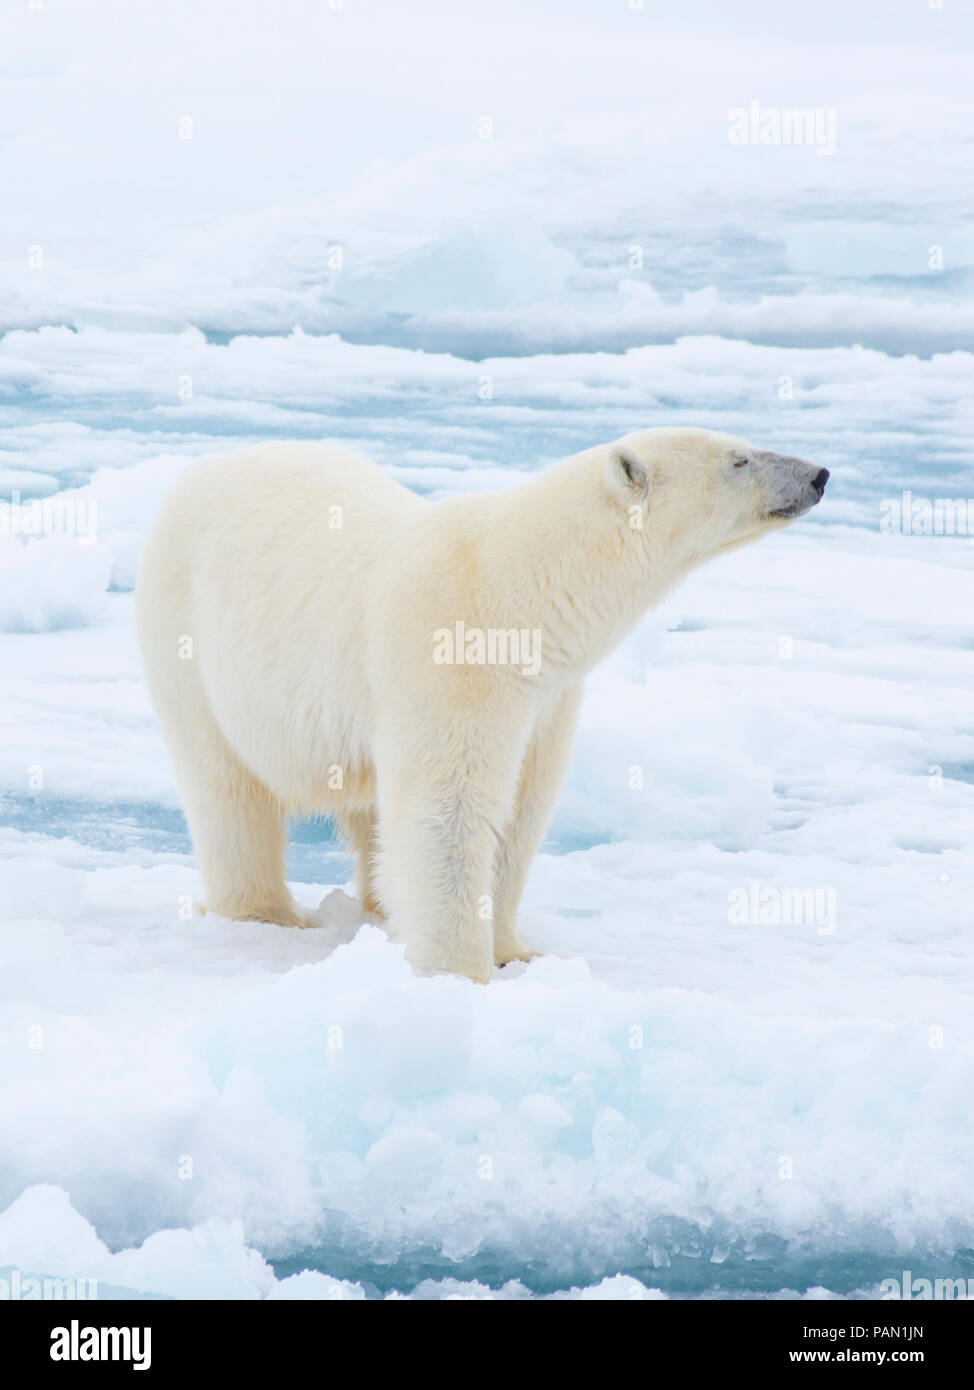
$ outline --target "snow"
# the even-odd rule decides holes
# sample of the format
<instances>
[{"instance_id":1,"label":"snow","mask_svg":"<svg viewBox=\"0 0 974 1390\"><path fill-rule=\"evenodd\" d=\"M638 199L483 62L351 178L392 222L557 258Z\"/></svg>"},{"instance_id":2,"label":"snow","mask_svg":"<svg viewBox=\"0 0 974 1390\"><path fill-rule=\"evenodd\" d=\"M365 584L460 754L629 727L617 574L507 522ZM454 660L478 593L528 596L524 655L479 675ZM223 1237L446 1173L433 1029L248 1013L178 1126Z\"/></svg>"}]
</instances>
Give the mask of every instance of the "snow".
<instances>
[{"instance_id":1,"label":"snow","mask_svg":"<svg viewBox=\"0 0 974 1390\"><path fill-rule=\"evenodd\" d=\"M306 1269L374 1289L405 1292L452 1267L493 1288L513 1277L540 1294L626 1274L650 1288L797 1287L804 1271L823 1270L844 1291L922 1257L948 1260L972 1238L970 1123L958 1101L971 1079L970 837L974 748L968 704L974 633L955 601L973 559L964 544L823 527L821 537L794 531L699 574L591 682L568 786L526 897L526 936L548 955L505 971L486 990L455 978L418 979L346 892L299 875L294 888L321 924L305 933L184 916L199 886L181 830L155 849L161 810L176 804L158 735L137 678L128 593L108 595L109 619L86 631L12 637L11 729L29 727L44 787L26 789L22 754L7 741L8 827L4 834L4 1002L5 1201L40 1180L64 1190L114 1254L97 1276L109 1283L174 1296L262 1296L275 1287L244 1254L244 1242L285 1279ZM755 881L764 889L832 889L837 906L833 932L810 923L730 922L730 895ZM348 861L320 835L299 848L310 874L326 860L347 888ZM793 655L778 655L786 628Z\"/></svg>"},{"instance_id":2,"label":"snow","mask_svg":"<svg viewBox=\"0 0 974 1390\"><path fill-rule=\"evenodd\" d=\"M0 632L38 632L85 626L98 620L104 612L110 569L103 554L79 547L72 538L50 535L42 538L20 541L9 539L0 549L0 582L4 596L0 605Z\"/></svg>"},{"instance_id":3,"label":"snow","mask_svg":"<svg viewBox=\"0 0 974 1390\"><path fill-rule=\"evenodd\" d=\"M0 247L1 494L96 520L93 534L0 535L0 1114L0 1273L93 1279L125 1296L240 1299L870 1297L887 1276L974 1276L974 1148L967 1105L974 1067L970 906L974 889L973 540L880 533L884 498L972 496L973 248L961 201L974 121L962 51L964 15L825 3L778 35L755 0L733 14L696 0L703 41L675 13L541 4L528 32L521 8L500 0L483 21L429 3L407 19L383 9L384 45L365 6L235 21L235 61L222 63L221 6L119 7L94 31L80 3L4 16L0 81L29 120L3 154L10 207ZM524 899L524 936L544 955L479 987L457 978L419 979L353 897L350 860L326 822L293 827L289 876L317 924L305 933L192 915L201 887L133 639L131 590L154 507L190 459L264 437L333 437L368 451L401 481L430 497L507 486L569 452L637 426L680 423L729 429L831 468L826 503L797 526L697 573L590 679L568 782ZM838 109L838 151L730 147L726 111L752 100ZM364 73L383 97L373 120L344 118ZM817 910L796 922L785 909L805 893ZM944 246L945 271L928 268L930 245Z\"/></svg>"}]
</instances>

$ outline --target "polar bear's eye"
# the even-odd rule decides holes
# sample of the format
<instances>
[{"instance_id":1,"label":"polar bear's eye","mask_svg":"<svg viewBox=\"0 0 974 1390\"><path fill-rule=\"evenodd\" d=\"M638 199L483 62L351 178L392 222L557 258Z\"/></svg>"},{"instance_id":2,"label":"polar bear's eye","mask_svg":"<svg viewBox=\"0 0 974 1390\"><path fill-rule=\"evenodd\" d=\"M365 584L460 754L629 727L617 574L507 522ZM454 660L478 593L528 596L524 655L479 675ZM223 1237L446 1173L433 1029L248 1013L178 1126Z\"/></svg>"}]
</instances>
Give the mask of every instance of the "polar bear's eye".
<instances>
[{"instance_id":1,"label":"polar bear's eye","mask_svg":"<svg viewBox=\"0 0 974 1390\"><path fill-rule=\"evenodd\" d=\"M734 459L734 468L743 468L749 463L749 459L745 456L736 456Z\"/></svg>"}]
</instances>

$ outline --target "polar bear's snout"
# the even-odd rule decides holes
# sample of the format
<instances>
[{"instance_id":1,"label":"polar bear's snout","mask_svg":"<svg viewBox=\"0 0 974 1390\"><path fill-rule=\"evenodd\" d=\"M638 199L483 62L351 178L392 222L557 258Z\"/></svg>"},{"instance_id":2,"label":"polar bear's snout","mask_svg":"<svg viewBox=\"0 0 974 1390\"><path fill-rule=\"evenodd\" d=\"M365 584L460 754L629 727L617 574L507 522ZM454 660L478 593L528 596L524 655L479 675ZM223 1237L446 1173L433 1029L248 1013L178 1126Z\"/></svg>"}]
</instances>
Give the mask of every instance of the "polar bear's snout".
<instances>
[{"instance_id":1,"label":"polar bear's snout","mask_svg":"<svg viewBox=\"0 0 974 1390\"><path fill-rule=\"evenodd\" d=\"M765 469L774 503L769 512L771 516L781 518L795 518L807 512L821 500L830 475L829 470L807 462L801 459L763 451L760 457Z\"/></svg>"}]
</instances>

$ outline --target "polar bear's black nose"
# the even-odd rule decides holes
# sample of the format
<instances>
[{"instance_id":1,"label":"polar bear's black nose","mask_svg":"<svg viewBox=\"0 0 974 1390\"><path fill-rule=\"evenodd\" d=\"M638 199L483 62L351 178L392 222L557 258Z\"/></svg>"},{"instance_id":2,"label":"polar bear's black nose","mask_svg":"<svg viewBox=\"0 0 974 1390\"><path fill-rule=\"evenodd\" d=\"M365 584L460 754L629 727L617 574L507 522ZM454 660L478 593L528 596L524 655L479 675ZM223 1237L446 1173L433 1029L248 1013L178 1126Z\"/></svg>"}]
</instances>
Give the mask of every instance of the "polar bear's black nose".
<instances>
[{"instance_id":1,"label":"polar bear's black nose","mask_svg":"<svg viewBox=\"0 0 974 1390\"><path fill-rule=\"evenodd\" d=\"M829 470L823 467L817 474L812 481L812 485L820 498L824 494L825 487L830 475Z\"/></svg>"}]
</instances>

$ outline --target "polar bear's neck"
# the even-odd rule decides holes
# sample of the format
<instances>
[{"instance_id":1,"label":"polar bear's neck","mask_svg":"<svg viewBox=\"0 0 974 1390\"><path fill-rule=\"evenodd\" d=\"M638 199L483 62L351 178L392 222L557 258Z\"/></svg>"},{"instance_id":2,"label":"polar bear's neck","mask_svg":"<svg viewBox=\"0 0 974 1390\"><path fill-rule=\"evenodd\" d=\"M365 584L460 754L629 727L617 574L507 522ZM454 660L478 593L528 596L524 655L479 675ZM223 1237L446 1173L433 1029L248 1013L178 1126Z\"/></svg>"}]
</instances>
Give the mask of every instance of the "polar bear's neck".
<instances>
[{"instance_id":1,"label":"polar bear's neck","mask_svg":"<svg viewBox=\"0 0 974 1390\"><path fill-rule=\"evenodd\" d=\"M593 449L568 460L522 486L490 497L481 539L483 559L489 572L488 591L497 598L498 613L519 613L519 624L540 629L545 672L572 678L584 674L608 654L656 603L695 566L672 556L664 538L655 534L651 511L639 520L607 493L603 479L602 451Z\"/></svg>"}]
</instances>

